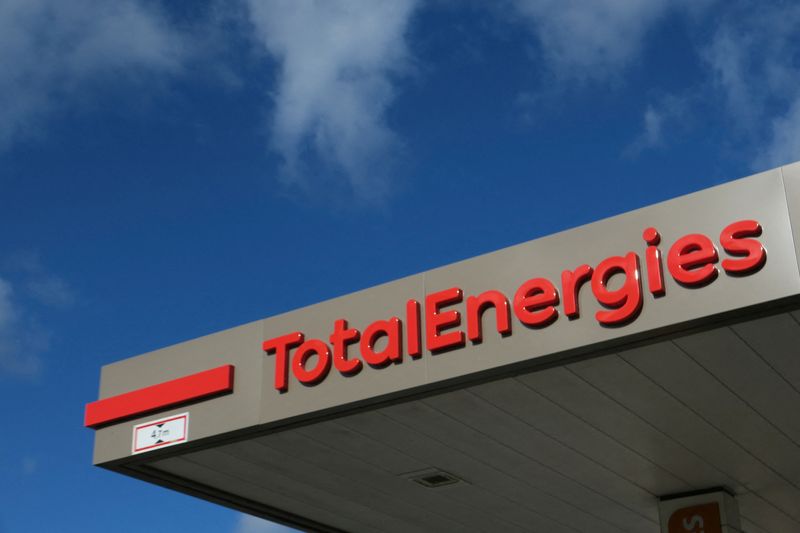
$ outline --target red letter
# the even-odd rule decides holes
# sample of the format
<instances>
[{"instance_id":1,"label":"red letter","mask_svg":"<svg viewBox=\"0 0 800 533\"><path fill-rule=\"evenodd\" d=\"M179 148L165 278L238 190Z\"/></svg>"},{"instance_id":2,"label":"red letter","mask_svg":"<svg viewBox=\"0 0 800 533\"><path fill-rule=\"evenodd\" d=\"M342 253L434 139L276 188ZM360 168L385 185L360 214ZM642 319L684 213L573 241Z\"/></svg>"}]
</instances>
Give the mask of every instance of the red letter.
<instances>
[{"instance_id":1,"label":"red letter","mask_svg":"<svg viewBox=\"0 0 800 533\"><path fill-rule=\"evenodd\" d=\"M283 336L264 341L262 345L262 350L268 354L274 352L276 353L276 360L274 378L274 387L281 392L285 392L288 388L288 349L303 342L304 336L302 332L295 332Z\"/></svg>"},{"instance_id":2,"label":"red letter","mask_svg":"<svg viewBox=\"0 0 800 533\"><path fill-rule=\"evenodd\" d=\"M426 333L427 347L432 352L439 351L449 348L464 346L465 338L463 331L454 331L441 335L442 330L460 325L460 313L455 310L440 312L441 307L461 302L463 294L459 287L446 290L426 295L425 310Z\"/></svg>"},{"instance_id":3,"label":"red letter","mask_svg":"<svg viewBox=\"0 0 800 533\"><path fill-rule=\"evenodd\" d=\"M695 286L709 283L715 279L718 272L714 264L718 258L717 251L710 239L706 236L701 234L689 234L679 239L673 244L668 253L668 268L675 281L688 286Z\"/></svg>"},{"instance_id":4,"label":"red letter","mask_svg":"<svg viewBox=\"0 0 800 533\"><path fill-rule=\"evenodd\" d=\"M490 290L485 292L478 296L470 296L467 300L467 332L468 337L472 342L477 343L482 342L482 336L481 317L483 312L487 307L491 306L495 308L497 332L503 335L511 334L510 315L510 310L508 301L502 293L494 290Z\"/></svg>"},{"instance_id":5,"label":"red letter","mask_svg":"<svg viewBox=\"0 0 800 533\"><path fill-rule=\"evenodd\" d=\"M359 332L356 328L348 329L346 320L340 319L335 321L333 333L330 335L329 340L333 347L333 359L334 365L339 372L345 375L352 375L358 373L362 368L362 364L360 360L356 359L347 360L347 346L359 340Z\"/></svg>"},{"instance_id":6,"label":"red letter","mask_svg":"<svg viewBox=\"0 0 800 533\"><path fill-rule=\"evenodd\" d=\"M408 353L413 358L417 358L421 357L421 339L420 316L420 304L416 300L412 299L406 303L407 327L407 335Z\"/></svg>"},{"instance_id":7,"label":"red letter","mask_svg":"<svg viewBox=\"0 0 800 533\"><path fill-rule=\"evenodd\" d=\"M596 319L603 325L614 325L626 322L634 318L642 308L642 302L641 285L638 256L630 251L625 257L610 257L601 262L597 267L592 278L592 290L599 303L614 310L608 311L600 311L596 312ZM625 280L622 287L611 292L607 287L609 279L616 273L625 273Z\"/></svg>"},{"instance_id":8,"label":"red letter","mask_svg":"<svg viewBox=\"0 0 800 533\"><path fill-rule=\"evenodd\" d=\"M402 362L401 331L401 322L398 317L393 317L388 320L378 320L369 325L365 330L361 340L361 353L364 360L372 366L377 367L383 367L391 361L398 362ZM381 353L374 352L375 341L382 336L387 336L387 345Z\"/></svg>"},{"instance_id":9,"label":"red letter","mask_svg":"<svg viewBox=\"0 0 800 533\"><path fill-rule=\"evenodd\" d=\"M558 292L552 283L544 278L535 278L524 282L515 293L514 300L514 312L519 320L526 325L536 327L542 327L550 324L557 318L558 313L555 307L559 301Z\"/></svg>"},{"instance_id":10,"label":"red letter","mask_svg":"<svg viewBox=\"0 0 800 533\"><path fill-rule=\"evenodd\" d=\"M300 382L307 385L312 385L321 382L329 372L331 364L330 350L326 344L320 340L315 339L311 339L300 345L292 360L293 373ZM305 369L305 365L309 357L314 354L318 355L315 367L310 371Z\"/></svg>"},{"instance_id":11,"label":"red letter","mask_svg":"<svg viewBox=\"0 0 800 533\"><path fill-rule=\"evenodd\" d=\"M574 272L567 270L563 271L561 276L562 284L562 293L564 301L564 311L566 316L570 318L579 318L578 300L578 294L581 286L592 277L593 268L585 264L578 267Z\"/></svg>"},{"instance_id":12,"label":"red letter","mask_svg":"<svg viewBox=\"0 0 800 533\"><path fill-rule=\"evenodd\" d=\"M740 259L726 259L721 262L721 266L728 274L737 275L745 275L759 270L764 264L766 260L766 251L760 242L754 239L746 239L742 237L756 237L761 235L762 229L759 223L754 220L742 220L729 225L720 233L720 243L723 249L732 256L744 256Z\"/></svg>"},{"instance_id":13,"label":"red letter","mask_svg":"<svg viewBox=\"0 0 800 533\"><path fill-rule=\"evenodd\" d=\"M651 227L643 231L643 238L649 245L646 250L646 261L649 291L655 296L661 296L665 294L665 290L663 278L663 272L661 258L661 253L657 246L660 242L660 236L657 230Z\"/></svg>"}]
</instances>

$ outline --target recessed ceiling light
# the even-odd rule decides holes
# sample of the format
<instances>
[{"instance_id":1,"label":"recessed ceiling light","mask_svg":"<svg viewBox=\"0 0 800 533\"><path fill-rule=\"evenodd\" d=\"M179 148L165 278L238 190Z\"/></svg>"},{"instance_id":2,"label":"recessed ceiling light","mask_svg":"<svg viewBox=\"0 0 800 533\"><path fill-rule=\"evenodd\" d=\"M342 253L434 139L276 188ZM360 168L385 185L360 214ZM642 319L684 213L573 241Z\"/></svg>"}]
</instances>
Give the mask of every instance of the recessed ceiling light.
<instances>
[{"instance_id":1,"label":"recessed ceiling light","mask_svg":"<svg viewBox=\"0 0 800 533\"><path fill-rule=\"evenodd\" d=\"M454 475L439 469L434 468L406 474L406 477L412 481L427 488L437 488L458 483L462 481L461 479Z\"/></svg>"}]
</instances>

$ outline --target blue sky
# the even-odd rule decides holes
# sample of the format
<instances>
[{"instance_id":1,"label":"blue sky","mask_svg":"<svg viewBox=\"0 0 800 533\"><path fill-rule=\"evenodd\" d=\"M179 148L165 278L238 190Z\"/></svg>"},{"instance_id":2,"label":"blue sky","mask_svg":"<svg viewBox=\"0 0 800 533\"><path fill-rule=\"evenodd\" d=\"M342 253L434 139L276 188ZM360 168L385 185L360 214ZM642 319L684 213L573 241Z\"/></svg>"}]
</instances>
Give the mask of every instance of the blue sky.
<instances>
[{"instance_id":1,"label":"blue sky","mask_svg":"<svg viewBox=\"0 0 800 533\"><path fill-rule=\"evenodd\" d=\"M96 399L100 365L564 229L800 159L800 7L796 3L695 0L503 0L495 2L433 0L162 2L155 0L0 0L0 301L0 397L2 405L0 532L93 532L146 530L249 533L280 530L264 522L91 466L92 431L82 427L83 405Z\"/></svg>"}]
</instances>

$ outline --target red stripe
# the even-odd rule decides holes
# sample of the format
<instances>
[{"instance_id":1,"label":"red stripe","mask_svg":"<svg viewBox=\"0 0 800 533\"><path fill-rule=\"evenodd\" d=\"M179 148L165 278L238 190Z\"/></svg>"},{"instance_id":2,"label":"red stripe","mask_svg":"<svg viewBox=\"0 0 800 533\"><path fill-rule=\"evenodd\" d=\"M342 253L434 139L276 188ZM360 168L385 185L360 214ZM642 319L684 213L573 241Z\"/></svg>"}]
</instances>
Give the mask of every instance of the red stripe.
<instances>
[{"instance_id":1,"label":"red stripe","mask_svg":"<svg viewBox=\"0 0 800 533\"><path fill-rule=\"evenodd\" d=\"M200 372L158 384L100 400L87 404L85 411L85 426L95 428L99 426L189 402L233 391L234 365L226 365Z\"/></svg>"}]
</instances>

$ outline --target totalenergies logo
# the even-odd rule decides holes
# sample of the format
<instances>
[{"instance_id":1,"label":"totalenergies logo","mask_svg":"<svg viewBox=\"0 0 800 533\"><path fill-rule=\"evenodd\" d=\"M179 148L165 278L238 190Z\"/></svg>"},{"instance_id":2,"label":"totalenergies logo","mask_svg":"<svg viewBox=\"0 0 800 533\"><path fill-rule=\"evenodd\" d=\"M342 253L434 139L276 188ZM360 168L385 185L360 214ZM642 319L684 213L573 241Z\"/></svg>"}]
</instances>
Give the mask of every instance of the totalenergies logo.
<instances>
[{"instance_id":1,"label":"totalenergies logo","mask_svg":"<svg viewBox=\"0 0 800 533\"><path fill-rule=\"evenodd\" d=\"M465 347L467 340L476 345L483 341L483 315L491 307L494 311L496 333L502 336L511 335L514 319L528 328L544 328L556 321L561 313L572 320L580 318L579 297L581 290L590 290L602 308L594 317L602 327L619 327L636 319L643 306L643 281L640 256L632 251L624 255L608 257L595 266L584 264L562 272L559 287L546 277L534 277L521 283L511 299L498 290L489 290L477 295L466 296L458 286L427 294L423 307L416 299L407 300L404 320L396 316L374 321L362 330L350 326L345 318L335 320L328 340L306 338L303 332L298 331L263 341L263 351L275 356L275 388L282 392L288 390L290 371L298 382L309 386L322 382L333 368L345 376L358 375L365 363L376 368L401 363L405 355L414 359L422 357L422 320L424 316L424 339L426 347L432 354ZM757 238L762 232L762 226L755 220L740 220L722 229L717 241L726 256L721 260L717 245L705 234L688 234L678 239L670 246L666 256L666 270L677 283L686 287L701 287L712 283L723 270L728 276L745 276L758 271L766 262L766 251ZM657 298L666 295L660 233L653 227L644 230L643 238L647 246L644 252L645 288ZM455 307L466 300L465 317ZM358 345L358 357L350 351ZM610 288L612 278L617 288Z\"/></svg>"}]
</instances>

